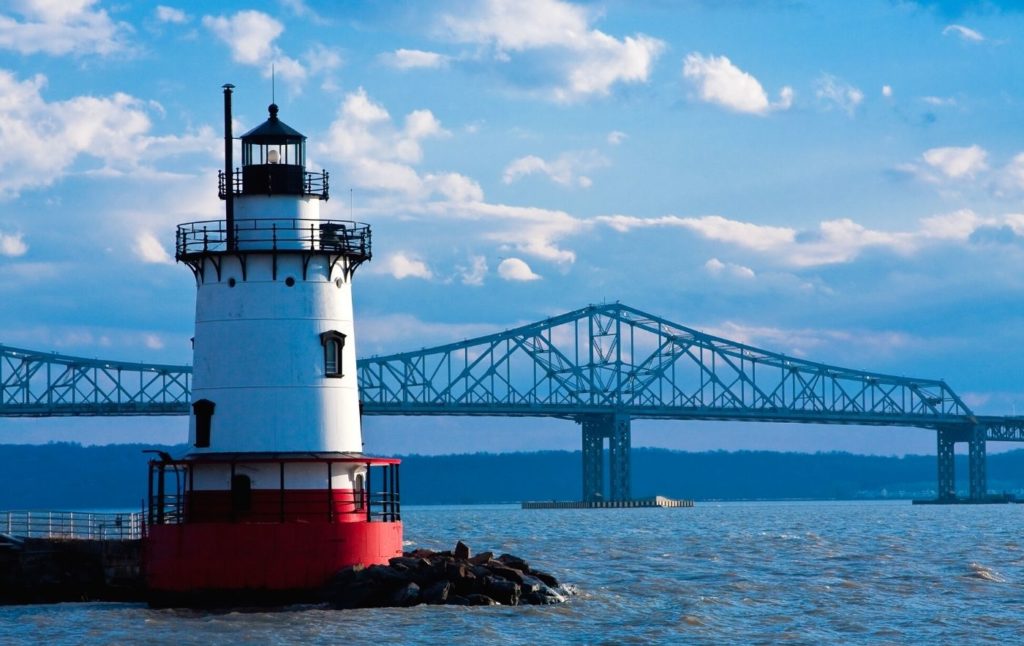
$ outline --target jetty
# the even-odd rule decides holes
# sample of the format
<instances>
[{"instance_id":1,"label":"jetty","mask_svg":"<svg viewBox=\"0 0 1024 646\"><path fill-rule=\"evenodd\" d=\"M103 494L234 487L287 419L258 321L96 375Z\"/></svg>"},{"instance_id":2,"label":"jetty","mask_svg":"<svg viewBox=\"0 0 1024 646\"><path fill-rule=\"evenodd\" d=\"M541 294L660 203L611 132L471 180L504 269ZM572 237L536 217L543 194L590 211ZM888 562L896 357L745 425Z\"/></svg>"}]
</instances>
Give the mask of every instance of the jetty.
<instances>
[{"instance_id":1,"label":"jetty","mask_svg":"<svg viewBox=\"0 0 1024 646\"><path fill-rule=\"evenodd\" d=\"M521 503L521 509L601 509L624 508L689 508L694 506L694 501L686 499L673 499L661 496L655 496L650 498L623 500L598 500L576 501L525 501Z\"/></svg>"}]
</instances>

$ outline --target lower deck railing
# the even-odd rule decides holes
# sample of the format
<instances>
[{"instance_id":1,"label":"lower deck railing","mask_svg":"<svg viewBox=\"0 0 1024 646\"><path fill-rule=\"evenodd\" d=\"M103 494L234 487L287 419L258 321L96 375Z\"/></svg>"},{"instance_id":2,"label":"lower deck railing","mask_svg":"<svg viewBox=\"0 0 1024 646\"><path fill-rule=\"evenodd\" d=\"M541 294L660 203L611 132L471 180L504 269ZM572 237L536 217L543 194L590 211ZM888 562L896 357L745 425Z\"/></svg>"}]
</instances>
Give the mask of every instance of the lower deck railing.
<instances>
[{"instance_id":1,"label":"lower deck railing","mask_svg":"<svg viewBox=\"0 0 1024 646\"><path fill-rule=\"evenodd\" d=\"M32 510L19 510L17 511L0 511L0 532L19 538L77 539L82 540L132 540L141 538L143 534L144 516L141 512L108 513Z\"/></svg>"}]
</instances>

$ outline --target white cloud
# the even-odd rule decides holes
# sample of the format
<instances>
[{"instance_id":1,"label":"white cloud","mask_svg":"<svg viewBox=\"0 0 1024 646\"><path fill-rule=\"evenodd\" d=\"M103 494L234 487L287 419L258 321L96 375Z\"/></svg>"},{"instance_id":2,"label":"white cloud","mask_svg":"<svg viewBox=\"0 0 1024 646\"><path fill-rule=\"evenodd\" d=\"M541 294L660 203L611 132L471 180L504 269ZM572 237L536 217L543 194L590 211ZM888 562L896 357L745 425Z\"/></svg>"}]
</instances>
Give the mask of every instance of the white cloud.
<instances>
[{"instance_id":1,"label":"white cloud","mask_svg":"<svg viewBox=\"0 0 1024 646\"><path fill-rule=\"evenodd\" d=\"M920 99L926 104L937 107L948 106L953 106L957 103L955 98L949 97L924 96Z\"/></svg>"},{"instance_id":2,"label":"white cloud","mask_svg":"<svg viewBox=\"0 0 1024 646\"><path fill-rule=\"evenodd\" d=\"M10 257L18 257L24 255L28 250L28 245L24 242L22 233L12 234L0 232L0 255Z\"/></svg>"},{"instance_id":3,"label":"white cloud","mask_svg":"<svg viewBox=\"0 0 1024 646\"><path fill-rule=\"evenodd\" d=\"M158 5L155 10L155 13L158 20L162 22L181 24L188 22L189 18L187 14L183 10L163 5Z\"/></svg>"},{"instance_id":4,"label":"white cloud","mask_svg":"<svg viewBox=\"0 0 1024 646\"><path fill-rule=\"evenodd\" d=\"M864 98L863 92L859 89L832 75L824 74L817 82L816 96L830 108L834 106L843 111L852 117Z\"/></svg>"},{"instance_id":5,"label":"white cloud","mask_svg":"<svg viewBox=\"0 0 1024 646\"><path fill-rule=\"evenodd\" d=\"M438 53L419 50L399 49L393 52L379 55L380 60L385 64L400 70L421 69L434 69L446 66L449 62L449 57Z\"/></svg>"},{"instance_id":6,"label":"white cloud","mask_svg":"<svg viewBox=\"0 0 1024 646\"><path fill-rule=\"evenodd\" d=\"M153 105L122 93L116 93L108 97L80 96L63 101L47 103L41 93L47 80L42 74L22 81L9 71L0 69L0 112L3 116L3 125L0 129L0 147L6 152L0 159L0 198L10 198L26 188L47 186L57 181L82 157L99 161L105 174L135 172L145 168L144 162L186 152L203 152L215 149L217 139L209 128L184 136L150 136L151 122L146 109L156 109Z\"/></svg>"},{"instance_id":7,"label":"white cloud","mask_svg":"<svg viewBox=\"0 0 1024 646\"><path fill-rule=\"evenodd\" d=\"M698 53L690 53L684 61L683 76L694 84L702 101L715 104L736 112L764 115L773 110L786 110L792 105L793 90L787 86L780 91L780 97L777 102L771 103L761 83L752 75L738 68L725 56L704 56Z\"/></svg>"},{"instance_id":8,"label":"white cloud","mask_svg":"<svg viewBox=\"0 0 1024 646\"><path fill-rule=\"evenodd\" d=\"M403 252L396 252L387 257L382 264L382 270L397 279L413 278L430 279L433 277L433 273L425 262L410 256Z\"/></svg>"},{"instance_id":9,"label":"white cloud","mask_svg":"<svg viewBox=\"0 0 1024 646\"><path fill-rule=\"evenodd\" d=\"M524 261L515 257L502 260L497 269L499 276L505 280L512 281L533 281L542 278L532 271L528 264Z\"/></svg>"},{"instance_id":10,"label":"white cloud","mask_svg":"<svg viewBox=\"0 0 1024 646\"><path fill-rule=\"evenodd\" d=\"M457 218L485 223L492 229L483 234L484 239L499 243L502 250L512 251L559 264L575 263L576 256L574 252L560 246L559 241L564 238L579 233L590 226L590 222L578 219L563 211L531 207L525 207L479 202L439 202L419 206L422 211L432 217Z\"/></svg>"},{"instance_id":11,"label":"white cloud","mask_svg":"<svg viewBox=\"0 0 1024 646\"><path fill-rule=\"evenodd\" d=\"M592 185L591 179L582 173L609 165L609 161L595 151L564 152L558 158L549 161L533 155L518 158L509 163L504 170L502 181L506 184L510 184L523 177L538 173L545 175L552 181L563 186L578 186L586 189Z\"/></svg>"},{"instance_id":12,"label":"white cloud","mask_svg":"<svg viewBox=\"0 0 1024 646\"><path fill-rule=\"evenodd\" d=\"M94 54L109 55L128 49L127 38L131 30L129 25L112 21L105 10L92 8L96 0L23 0L14 4L13 9L22 17L21 21L6 15L0 15L0 48L13 50L21 54L80 55Z\"/></svg>"},{"instance_id":13,"label":"white cloud","mask_svg":"<svg viewBox=\"0 0 1024 646\"><path fill-rule=\"evenodd\" d=\"M147 231L142 231L137 234L134 244L133 250L137 258L147 263L164 264L174 264L174 260L164 248L155 235Z\"/></svg>"},{"instance_id":14,"label":"white cloud","mask_svg":"<svg viewBox=\"0 0 1024 646\"><path fill-rule=\"evenodd\" d=\"M592 15L586 8L557 0L535 0L529 3L518 0L487 0L470 6L471 10L459 15L444 15L441 20L446 34L456 42L489 46L493 51L493 59L503 66L512 60L514 54L536 54L536 56L521 56L515 63L517 77L532 76L543 87L546 96L559 102L568 103L595 96L608 95L615 84L647 82L654 62L664 48L662 41L640 34L619 39L592 28Z\"/></svg>"},{"instance_id":15,"label":"white cloud","mask_svg":"<svg viewBox=\"0 0 1024 646\"><path fill-rule=\"evenodd\" d=\"M947 147L933 148L924 152L922 157L927 164L943 173L946 177L955 179L973 177L979 172L988 168L986 161L988 152L976 144L968 147Z\"/></svg>"},{"instance_id":16,"label":"white cloud","mask_svg":"<svg viewBox=\"0 0 1024 646\"><path fill-rule=\"evenodd\" d=\"M437 194L443 198L455 202L478 202L484 199L483 191L479 184L474 180L458 173L443 173L439 174L428 174L423 177L423 185L429 192Z\"/></svg>"},{"instance_id":17,"label":"white cloud","mask_svg":"<svg viewBox=\"0 0 1024 646\"><path fill-rule=\"evenodd\" d=\"M279 0L281 4L297 17L308 20L318 25L325 25L330 23L312 9L302 0Z\"/></svg>"},{"instance_id":18,"label":"white cloud","mask_svg":"<svg viewBox=\"0 0 1024 646\"><path fill-rule=\"evenodd\" d=\"M961 25L951 24L943 28L942 35L948 35L952 34L966 41L973 42L981 42L985 41L985 37L979 32L973 29Z\"/></svg>"},{"instance_id":19,"label":"white cloud","mask_svg":"<svg viewBox=\"0 0 1024 646\"><path fill-rule=\"evenodd\" d=\"M267 14L253 10L245 10L236 13L230 17L205 15L202 20L203 25L230 47L233 60L239 63L260 68L264 77L270 77L272 65L276 74L298 87L308 74L302 64L284 54L273 42L284 32L284 25Z\"/></svg>"},{"instance_id":20,"label":"white cloud","mask_svg":"<svg viewBox=\"0 0 1024 646\"><path fill-rule=\"evenodd\" d=\"M922 218L914 231L886 231L872 230L847 218L820 222L816 228L803 230L731 220L721 216L683 217L670 215L653 218L618 215L597 217L596 221L624 233L637 229L661 227L676 227L689 230L707 239L758 252L782 265L800 268L852 262L866 249L884 249L903 255L912 254L932 244L969 241L973 233L985 227L1014 226L1016 221L1011 214L1002 218L982 218L967 208L952 213ZM712 274L731 270L737 275L745 274L746 267L737 265L733 270L716 258L705 264L705 269ZM1020 224L1024 232L1024 218Z\"/></svg>"},{"instance_id":21,"label":"white cloud","mask_svg":"<svg viewBox=\"0 0 1024 646\"><path fill-rule=\"evenodd\" d=\"M422 143L426 140L452 136L429 110L416 110L406 115L402 129L397 127L386 109L369 98L363 87L345 96L336 118L330 125L327 136L318 147L319 153L341 164L348 175L348 179L355 187L379 191L399 192L410 198L423 199L435 192L450 200L478 200L483 198L483 191L475 181L456 173L441 173L422 176L412 167L423 159Z\"/></svg>"},{"instance_id":22,"label":"white cloud","mask_svg":"<svg viewBox=\"0 0 1024 646\"><path fill-rule=\"evenodd\" d=\"M159 335L150 333L150 334L143 334L143 342L146 348L153 350L159 350L165 348L165 343Z\"/></svg>"},{"instance_id":23,"label":"white cloud","mask_svg":"<svg viewBox=\"0 0 1024 646\"><path fill-rule=\"evenodd\" d=\"M881 91L882 95L887 98L892 97L893 93L893 88L889 85L883 85Z\"/></svg>"},{"instance_id":24,"label":"white cloud","mask_svg":"<svg viewBox=\"0 0 1024 646\"><path fill-rule=\"evenodd\" d=\"M606 139L608 144L613 145L618 145L622 143L629 136L625 133L620 131L613 131L609 132Z\"/></svg>"},{"instance_id":25,"label":"white cloud","mask_svg":"<svg viewBox=\"0 0 1024 646\"><path fill-rule=\"evenodd\" d=\"M861 348L861 352L886 353L903 350L909 347L924 345L924 341L911 336L903 332L891 331L816 329L810 328L790 329L762 326L755 326L729 321L703 329L707 333L756 347L768 348L797 357L807 357L813 354L820 355L823 348L843 348L856 347Z\"/></svg>"},{"instance_id":26,"label":"white cloud","mask_svg":"<svg viewBox=\"0 0 1024 646\"><path fill-rule=\"evenodd\" d=\"M1006 166L1002 171L1001 178L1003 185L1012 189L1024 190L1024 153L1018 153Z\"/></svg>"},{"instance_id":27,"label":"white cloud","mask_svg":"<svg viewBox=\"0 0 1024 646\"><path fill-rule=\"evenodd\" d=\"M716 258L711 258L703 265L706 272L713 276L729 276L744 279L752 279L756 277L756 273L751 268L738 264L723 262Z\"/></svg>"},{"instance_id":28,"label":"white cloud","mask_svg":"<svg viewBox=\"0 0 1024 646\"><path fill-rule=\"evenodd\" d=\"M457 268L463 284L473 286L482 286L488 271L488 265L484 256L472 256L468 267L461 266Z\"/></svg>"}]
</instances>

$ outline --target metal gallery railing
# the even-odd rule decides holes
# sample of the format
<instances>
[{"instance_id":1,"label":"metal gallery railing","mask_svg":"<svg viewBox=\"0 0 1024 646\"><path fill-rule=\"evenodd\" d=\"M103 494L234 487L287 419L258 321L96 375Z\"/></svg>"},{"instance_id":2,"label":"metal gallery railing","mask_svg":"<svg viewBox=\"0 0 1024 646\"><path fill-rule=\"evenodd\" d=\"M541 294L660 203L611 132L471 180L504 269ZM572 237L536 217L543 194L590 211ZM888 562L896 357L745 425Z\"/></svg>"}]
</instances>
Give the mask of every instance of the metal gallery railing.
<instances>
[{"instance_id":1,"label":"metal gallery railing","mask_svg":"<svg viewBox=\"0 0 1024 646\"><path fill-rule=\"evenodd\" d=\"M108 513L38 510L16 510L14 511L0 511L0 532L16 538L32 538L92 540L131 540L140 539L144 532L144 515L140 512Z\"/></svg>"}]
</instances>

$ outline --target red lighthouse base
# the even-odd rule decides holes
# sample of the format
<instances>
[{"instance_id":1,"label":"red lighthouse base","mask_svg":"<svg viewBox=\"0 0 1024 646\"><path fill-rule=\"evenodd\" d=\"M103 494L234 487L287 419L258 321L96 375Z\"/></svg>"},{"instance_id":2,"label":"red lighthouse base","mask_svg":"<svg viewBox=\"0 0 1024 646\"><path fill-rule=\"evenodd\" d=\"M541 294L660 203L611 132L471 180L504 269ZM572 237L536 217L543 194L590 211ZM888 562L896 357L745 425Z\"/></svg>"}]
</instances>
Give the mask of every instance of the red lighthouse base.
<instances>
[{"instance_id":1,"label":"red lighthouse base","mask_svg":"<svg viewBox=\"0 0 1024 646\"><path fill-rule=\"evenodd\" d=\"M236 461L160 460L150 464L150 524L144 542L144 566L149 602L157 606L259 605L317 600L335 573L349 566L383 564L402 553L402 526L398 501L398 460L346 456L262 457L238 455ZM232 473L243 464L272 464L283 473L290 464L324 463L325 472L335 472L357 461L372 488L360 491L327 489L317 491L280 489L213 492L193 489L195 469L208 469L211 464L226 466ZM371 480L371 470L380 474Z\"/></svg>"},{"instance_id":2,"label":"red lighthouse base","mask_svg":"<svg viewBox=\"0 0 1024 646\"><path fill-rule=\"evenodd\" d=\"M315 597L339 570L354 564L386 564L389 559L402 554L402 526L400 522L346 522L306 524L211 523L157 526L150 529L145 545L146 579L151 598L158 605L184 603L201 598L214 603L222 596L225 603L236 603L239 593L243 593L247 602L264 595L271 602L291 598L301 600Z\"/></svg>"}]
</instances>

